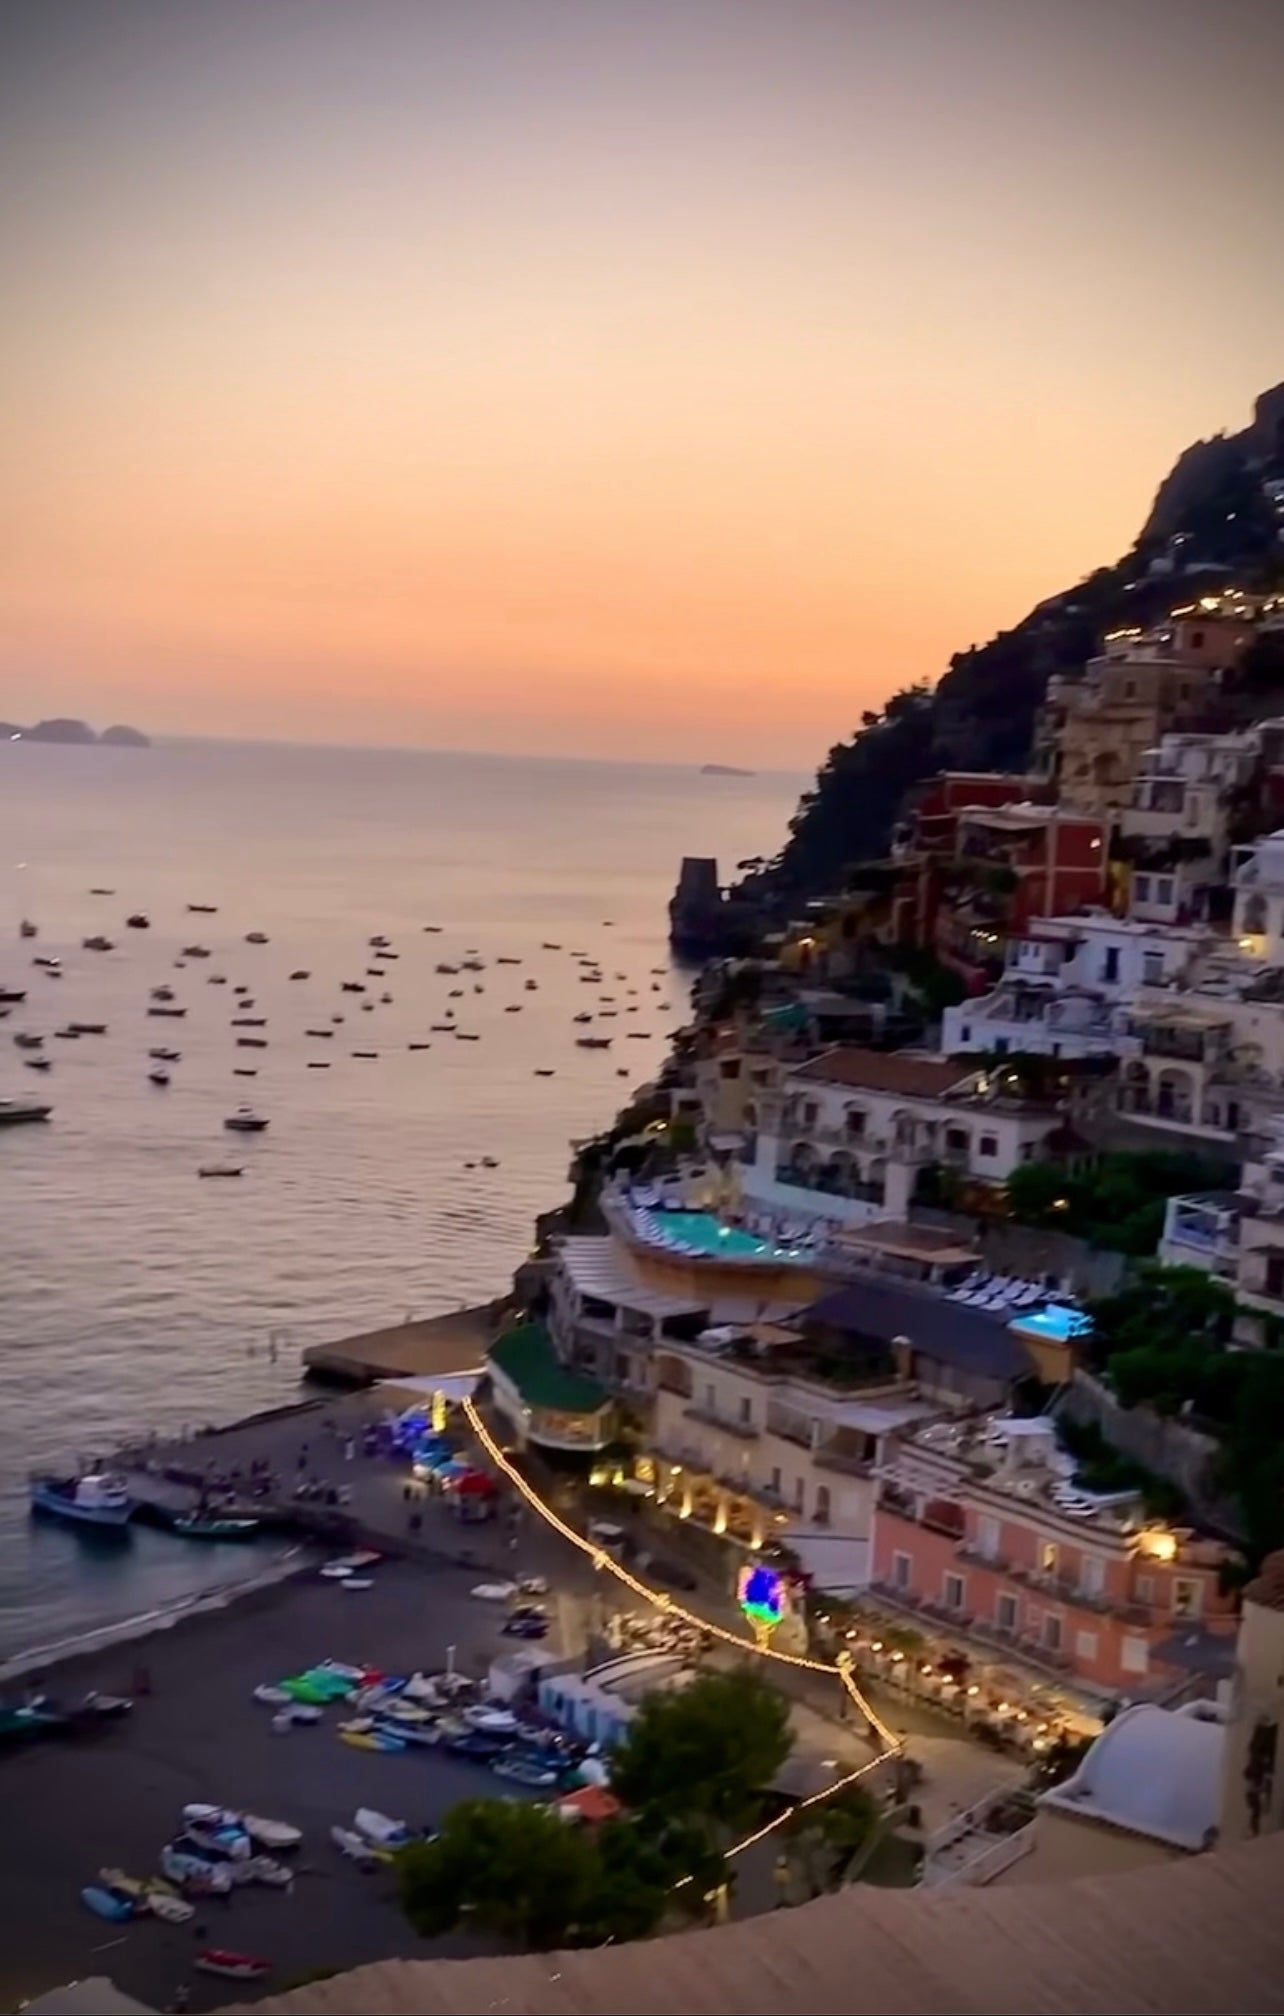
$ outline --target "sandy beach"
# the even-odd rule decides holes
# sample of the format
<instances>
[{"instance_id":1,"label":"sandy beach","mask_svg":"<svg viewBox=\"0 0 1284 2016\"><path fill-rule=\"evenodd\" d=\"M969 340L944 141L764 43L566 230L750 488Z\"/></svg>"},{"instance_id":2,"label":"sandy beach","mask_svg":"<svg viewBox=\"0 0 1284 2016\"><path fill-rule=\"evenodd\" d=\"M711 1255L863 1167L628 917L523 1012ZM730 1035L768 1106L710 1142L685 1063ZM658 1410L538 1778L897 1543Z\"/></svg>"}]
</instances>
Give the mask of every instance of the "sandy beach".
<instances>
[{"instance_id":1,"label":"sandy beach","mask_svg":"<svg viewBox=\"0 0 1284 2016\"><path fill-rule=\"evenodd\" d=\"M363 1876L332 1847L327 1830L366 1803L414 1824L434 1822L459 1798L495 1792L496 1780L483 1769L432 1751L386 1757L347 1748L326 1725L275 1736L251 1689L327 1657L403 1670L442 1667L452 1644L461 1670L479 1671L504 1646L498 1609L470 1597L476 1573L440 1568L431 1575L409 1563L385 1565L368 1591L352 1596L311 1574L248 1598L230 1609L60 1667L54 1682L67 1699L89 1687L129 1692L136 1664L147 1666L153 1689L128 1719L90 1743L34 1745L0 1760L7 1820L0 1846L6 1926L0 1988L5 2007L72 1977L106 1972L121 1988L162 2009L185 1979L197 2009L228 2002L229 1985L188 1976L191 1953L202 1943L229 1945L273 1960L275 1986L308 1971L423 1949L401 1921L387 1875ZM289 1820L305 1831L293 1893L250 1888L200 1908L191 1926L172 1928L148 1919L117 1929L87 1913L78 1894L103 1865L152 1873L162 1844L176 1831L182 1804L197 1800L245 1807ZM467 1950L466 1943L446 1941L435 1951Z\"/></svg>"}]
</instances>

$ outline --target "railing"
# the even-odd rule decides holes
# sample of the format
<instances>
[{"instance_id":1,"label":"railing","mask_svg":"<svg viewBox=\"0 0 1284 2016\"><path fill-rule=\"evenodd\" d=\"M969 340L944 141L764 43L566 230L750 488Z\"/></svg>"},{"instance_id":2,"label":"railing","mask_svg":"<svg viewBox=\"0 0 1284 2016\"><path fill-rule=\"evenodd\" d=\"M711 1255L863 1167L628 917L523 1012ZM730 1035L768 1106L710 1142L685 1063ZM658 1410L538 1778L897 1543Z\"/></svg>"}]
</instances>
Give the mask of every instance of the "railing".
<instances>
[{"instance_id":1,"label":"railing","mask_svg":"<svg viewBox=\"0 0 1284 2016\"><path fill-rule=\"evenodd\" d=\"M758 1440L762 1431L753 1423L725 1416L716 1409L695 1405L684 1408L683 1413L686 1418L745 1440Z\"/></svg>"},{"instance_id":2,"label":"railing","mask_svg":"<svg viewBox=\"0 0 1284 2016\"><path fill-rule=\"evenodd\" d=\"M977 1853L954 1864L935 1869L926 1861L921 1881L923 1887L942 1887L950 1885L982 1886L991 1882L1004 1871L1033 1850L1036 1844L1036 1824L1031 1821L1011 1834L1002 1834L991 1838L988 1846L979 1849Z\"/></svg>"},{"instance_id":3,"label":"railing","mask_svg":"<svg viewBox=\"0 0 1284 2016\"><path fill-rule=\"evenodd\" d=\"M872 1474L872 1465L869 1459L860 1457L846 1451L830 1449L822 1445L813 1450L813 1460L816 1465L851 1477L866 1478Z\"/></svg>"}]
</instances>

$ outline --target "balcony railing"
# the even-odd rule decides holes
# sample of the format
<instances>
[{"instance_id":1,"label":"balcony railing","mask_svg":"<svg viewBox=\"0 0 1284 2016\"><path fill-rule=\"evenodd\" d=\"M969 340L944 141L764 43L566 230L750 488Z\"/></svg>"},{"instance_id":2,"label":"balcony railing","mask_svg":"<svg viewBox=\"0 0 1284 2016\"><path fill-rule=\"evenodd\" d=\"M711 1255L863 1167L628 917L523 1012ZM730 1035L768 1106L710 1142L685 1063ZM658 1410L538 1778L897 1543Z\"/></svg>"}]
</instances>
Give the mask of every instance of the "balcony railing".
<instances>
[{"instance_id":1,"label":"balcony railing","mask_svg":"<svg viewBox=\"0 0 1284 2016\"><path fill-rule=\"evenodd\" d=\"M702 1425L706 1425L744 1440L758 1440L761 1430L753 1423L724 1415L719 1410L698 1405L684 1407L684 1417Z\"/></svg>"},{"instance_id":2,"label":"balcony railing","mask_svg":"<svg viewBox=\"0 0 1284 2016\"><path fill-rule=\"evenodd\" d=\"M846 1451L828 1448L823 1445L814 1450L813 1460L817 1466L851 1477L866 1478L872 1475L872 1463L867 1459Z\"/></svg>"}]
</instances>

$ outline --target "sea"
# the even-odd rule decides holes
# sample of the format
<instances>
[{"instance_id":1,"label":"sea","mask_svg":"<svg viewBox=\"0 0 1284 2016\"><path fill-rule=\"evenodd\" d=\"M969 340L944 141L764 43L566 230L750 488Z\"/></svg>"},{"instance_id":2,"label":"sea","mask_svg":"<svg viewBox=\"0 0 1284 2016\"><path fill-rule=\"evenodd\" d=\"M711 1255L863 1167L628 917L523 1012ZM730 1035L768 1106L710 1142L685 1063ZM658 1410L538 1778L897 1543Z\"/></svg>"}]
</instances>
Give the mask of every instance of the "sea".
<instances>
[{"instance_id":1,"label":"sea","mask_svg":"<svg viewBox=\"0 0 1284 2016\"><path fill-rule=\"evenodd\" d=\"M805 780L793 774L705 775L698 768L187 740L138 749L17 744L0 746L0 986L27 992L0 1022L0 1096L48 1100L50 1124L0 1128L0 1659L66 1641L195 1595L233 1573L226 1554L139 1529L128 1548L106 1549L27 1513L28 1470L76 1463L138 1434L227 1421L296 1397L305 1345L471 1303L501 1290L530 1247L534 1217L566 1196L571 1141L594 1134L655 1070L689 1006L691 975L670 962L666 907L683 853L716 855L726 876L740 858L775 851ZM262 1135L233 1135L222 1122L244 1103L270 1120ZM40 1033L49 1071L29 1071L14 1034ZM216 1161L243 1165L239 1180L201 1180L198 1168ZM150 1015L156 988L170 987L181 1018ZM577 1048L583 1010L611 1048ZM581 982L575 952L600 961L602 985ZM57 1036L73 1020L106 1024L105 1035ZM168 1067L148 1056L158 1046L182 1052ZM437 972L473 956L483 971ZM376 935L398 956L374 959ZM235 1013L265 1026L232 1028Z\"/></svg>"}]
</instances>

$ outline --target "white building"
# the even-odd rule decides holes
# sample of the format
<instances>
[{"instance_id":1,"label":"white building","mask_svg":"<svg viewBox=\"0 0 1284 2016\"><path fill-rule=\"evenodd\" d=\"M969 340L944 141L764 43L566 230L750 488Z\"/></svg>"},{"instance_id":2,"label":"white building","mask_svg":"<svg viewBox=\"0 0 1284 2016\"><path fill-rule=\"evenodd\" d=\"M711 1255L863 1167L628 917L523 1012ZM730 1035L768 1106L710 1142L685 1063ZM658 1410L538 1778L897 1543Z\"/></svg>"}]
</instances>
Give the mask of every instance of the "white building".
<instances>
[{"instance_id":1,"label":"white building","mask_svg":"<svg viewBox=\"0 0 1284 2016\"><path fill-rule=\"evenodd\" d=\"M1064 1122L1057 1112L1002 1095L984 1073L941 1058L839 1047L822 1053L789 1073L779 1096L764 1102L753 1162L742 1171L745 1197L805 1219L821 1218L848 1225L886 1218L906 1220L918 1171L929 1163L945 1166L974 1181L1000 1186L1023 1163L1055 1155L1066 1147Z\"/></svg>"},{"instance_id":2,"label":"white building","mask_svg":"<svg viewBox=\"0 0 1284 2016\"><path fill-rule=\"evenodd\" d=\"M1261 735L1254 731L1242 734L1210 735L1171 733L1144 753L1133 786L1131 804L1120 810L1119 832L1133 863L1129 889L1129 913L1136 921L1169 924L1186 923L1204 912L1209 889L1225 880L1230 818L1235 791L1248 780L1260 753Z\"/></svg>"},{"instance_id":3,"label":"white building","mask_svg":"<svg viewBox=\"0 0 1284 2016\"><path fill-rule=\"evenodd\" d=\"M1284 830L1273 833L1251 846L1236 849L1233 867L1235 898L1233 929L1241 950L1253 958L1265 960L1275 966L1284 965Z\"/></svg>"},{"instance_id":4,"label":"white building","mask_svg":"<svg viewBox=\"0 0 1284 2016\"><path fill-rule=\"evenodd\" d=\"M754 1548L773 1535L791 1546L820 1587L835 1593L867 1586L876 1470L895 1436L941 1411L903 1380L853 1371L844 1381L797 1335L767 1324L716 1330L689 1344L664 1343L658 1348L653 1436L658 1495L671 1511Z\"/></svg>"},{"instance_id":5,"label":"white building","mask_svg":"<svg viewBox=\"0 0 1284 2016\"><path fill-rule=\"evenodd\" d=\"M1094 911L1082 915L1034 920L1026 936L1010 945L1005 976L990 994L945 1010L941 1045L948 1055L1034 1053L1072 1058L1113 1054L1117 1047L1117 1008L1143 986L1169 986L1189 969L1208 937L1197 930L1174 930Z\"/></svg>"},{"instance_id":6,"label":"white building","mask_svg":"<svg viewBox=\"0 0 1284 2016\"><path fill-rule=\"evenodd\" d=\"M1167 1200L1164 1227L1156 1254L1161 1264L1170 1267L1194 1267L1230 1285L1234 1285L1239 1265L1239 1198L1230 1190L1174 1195Z\"/></svg>"}]
</instances>

